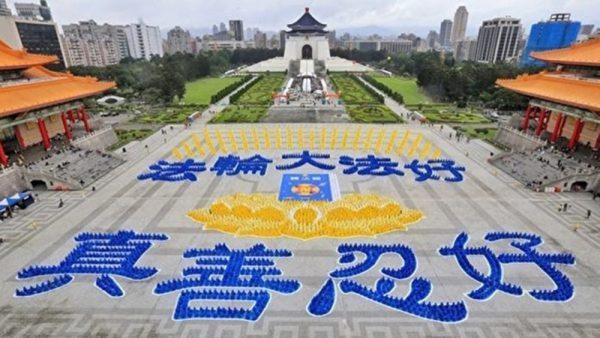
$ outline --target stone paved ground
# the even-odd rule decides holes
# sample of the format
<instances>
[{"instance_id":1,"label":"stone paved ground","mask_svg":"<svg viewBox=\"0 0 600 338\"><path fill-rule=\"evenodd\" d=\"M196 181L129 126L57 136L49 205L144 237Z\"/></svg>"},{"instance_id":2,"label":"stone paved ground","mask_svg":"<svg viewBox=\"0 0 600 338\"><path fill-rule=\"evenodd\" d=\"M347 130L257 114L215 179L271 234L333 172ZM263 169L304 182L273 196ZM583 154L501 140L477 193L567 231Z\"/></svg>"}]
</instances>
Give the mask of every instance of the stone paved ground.
<instances>
[{"instance_id":1,"label":"stone paved ground","mask_svg":"<svg viewBox=\"0 0 600 338\"><path fill-rule=\"evenodd\" d=\"M406 206L422 210L427 218L404 233L392 233L375 239L363 238L344 240L322 239L304 242L290 239L237 238L215 232L205 231L184 216L188 210L207 205L217 197L238 192L277 192L281 174L271 168L266 178L252 176L216 178L212 173L203 173L197 183L156 183L138 182L135 177L156 160L169 157L171 149L190 137L190 130L185 130L130 162L102 179L96 192L46 194L40 203L14 220L0 225L0 234L11 239L0 247L0 336L118 336L255 337L400 337L432 336L437 337L600 337L600 263L599 204L585 195L558 195L536 194L523 189L506 175L494 171L485 161L490 149L476 142L457 145L430 129L423 129L423 133L445 151L443 155L467 166L466 180L458 185L436 182L415 183L409 174L402 178L369 178L343 175L337 170L342 192L378 193L395 199ZM301 280L303 287L293 295L275 295L263 317L255 323L236 321L194 321L176 322L171 319L178 295L155 296L152 291L158 281L180 276L182 268L190 264L180 256L187 247L207 248L222 242L234 248L245 248L260 241L272 248L292 249L295 257L278 263L285 277ZM458 324L442 324L413 317L367 301L355 295L341 295L331 315L323 318L310 317L304 309L337 262L336 245L346 243L403 243L413 248L419 261L417 275L431 279L434 289L428 300L435 302L465 301L469 311L468 320ZM458 233L466 230L474 244L482 244L482 236L493 230L534 232L542 236L546 242L542 250L552 252L572 252L577 258L577 266L561 268L576 286L575 298L567 303L539 303L528 296L516 297L498 293L488 302L473 301L462 295L479 286L461 271L454 260L440 256L437 251L441 246L450 245ZM73 236L82 231L114 231L120 229L168 233L171 239L152 248L137 264L156 266L161 271L149 281L133 282L117 277L126 293L123 299L110 299L93 286L93 276L77 276L71 284L50 293L31 298L14 298L15 290L30 283L14 279L17 271L32 264L57 264L73 247ZM517 265L506 269L506 278L527 288L551 288L551 282L531 265ZM557 205L567 201L575 206L568 214L557 213ZM595 214L591 220L584 220L581 215L588 208L594 208ZM55 206L61 196L68 203L60 212ZM574 223L583 225L577 233L571 229ZM372 282L378 274L369 272L367 279ZM406 284L401 282L400 293L406 292ZM398 126L400 130L418 126Z\"/></svg>"}]
</instances>

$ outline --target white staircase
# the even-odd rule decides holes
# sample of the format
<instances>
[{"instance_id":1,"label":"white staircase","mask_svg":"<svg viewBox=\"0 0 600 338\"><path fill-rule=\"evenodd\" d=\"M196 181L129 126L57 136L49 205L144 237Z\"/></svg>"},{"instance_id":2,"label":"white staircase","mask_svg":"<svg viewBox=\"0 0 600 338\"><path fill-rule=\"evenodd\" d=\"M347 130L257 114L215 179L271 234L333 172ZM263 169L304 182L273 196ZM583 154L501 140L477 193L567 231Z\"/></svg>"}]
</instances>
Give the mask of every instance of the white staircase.
<instances>
[{"instance_id":1,"label":"white staircase","mask_svg":"<svg viewBox=\"0 0 600 338\"><path fill-rule=\"evenodd\" d=\"M300 63L300 74L303 75L314 75L315 73L315 68L314 61L312 60L301 60Z\"/></svg>"}]
</instances>

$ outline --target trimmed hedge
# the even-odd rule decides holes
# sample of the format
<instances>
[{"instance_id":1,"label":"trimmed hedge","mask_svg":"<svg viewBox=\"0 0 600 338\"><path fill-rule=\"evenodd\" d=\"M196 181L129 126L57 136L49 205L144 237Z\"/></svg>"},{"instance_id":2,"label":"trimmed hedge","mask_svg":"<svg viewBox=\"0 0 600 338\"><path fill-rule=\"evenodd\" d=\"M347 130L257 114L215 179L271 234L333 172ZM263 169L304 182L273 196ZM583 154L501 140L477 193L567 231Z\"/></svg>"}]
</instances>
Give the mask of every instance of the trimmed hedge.
<instances>
[{"instance_id":1,"label":"trimmed hedge","mask_svg":"<svg viewBox=\"0 0 600 338\"><path fill-rule=\"evenodd\" d=\"M379 103L384 104L385 100L384 96L383 96L359 79L359 77L353 74L352 76L351 74L351 78L367 91L371 95L376 98L376 99Z\"/></svg>"},{"instance_id":2,"label":"trimmed hedge","mask_svg":"<svg viewBox=\"0 0 600 338\"><path fill-rule=\"evenodd\" d=\"M214 95L211 98L211 104L217 103L218 102L234 91L241 86L252 79L252 75L246 75L236 82L231 84L218 92Z\"/></svg>"},{"instance_id":3,"label":"trimmed hedge","mask_svg":"<svg viewBox=\"0 0 600 338\"><path fill-rule=\"evenodd\" d=\"M254 86L263 79L263 75L261 75L255 81L248 85L243 88L234 94L230 97L230 103L232 104L237 102L240 98L243 95Z\"/></svg>"},{"instance_id":4,"label":"trimmed hedge","mask_svg":"<svg viewBox=\"0 0 600 338\"><path fill-rule=\"evenodd\" d=\"M400 104L404 104L404 98L402 94L395 91L394 91L385 85L379 82L375 79L368 75L364 75L363 79L375 87L383 92L394 100Z\"/></svg>"}]
</instances>

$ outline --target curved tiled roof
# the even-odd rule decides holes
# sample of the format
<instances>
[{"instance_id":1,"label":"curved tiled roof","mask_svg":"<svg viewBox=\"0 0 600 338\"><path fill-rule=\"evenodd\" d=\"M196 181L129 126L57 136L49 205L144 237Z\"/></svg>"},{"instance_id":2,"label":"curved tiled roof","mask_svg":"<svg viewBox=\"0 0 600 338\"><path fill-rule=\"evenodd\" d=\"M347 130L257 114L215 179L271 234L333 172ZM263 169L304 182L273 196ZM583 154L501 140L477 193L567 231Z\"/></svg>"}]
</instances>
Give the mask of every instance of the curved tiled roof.
<instances>
[{"instance_id":1,"label":"curved tiled roof","mask_svg":"<svg viewBox=\"0 0 600 338\"><path fill-rule=\"evenodd\" d=\"M15 50L13 49L1 40L0 41L0 70L6 70L23 69L39 65L43 65L51 63L58 62L58 58L56 56L44 55L30 54L23 50Z\"/></svg>"},{"instance_id":2,"label":"curved tiled roof","mask_svg":"<svg viewBox=\"0 0 600 338\"><path fill-rule=\"evenodd\" d=\"M556 64L575 65L600 67L600 37L597 37L582 43L566 48L542 52L532 52L530 57L546 62Z\"/></svg>"},{"instance_id":3,"label":"curved tiled roof","mask_svg":"<svg viewBox=\"0 0 600 338\"><path fill-rule=\"evenodd\" d=\"M0 118L12 115L53 106L70 102L101 94L117 85L113 82L103 82L91 77L77 77L70 74L52 72L40 66L25 70L24 75L28 78L35 81L20 83L3 87L0 87Z\"/></svg>"},{"instance_id":4,"label":"curved tiled roof","mask_svg":"<svg viewBox=\"0 0 600 338\"><path fill-rule=\"evenodd\" d=\"M308 8L306 8L304 13L297 21L287 26L293 31L291 32L322 32L327 25L321 23L314 18L310 13Z\"/></svg>"},{"instance_id":5,"label":"curved tiled roof","mask_svg":"<svg viewBox=\"0 0 600 338\"><path fill-rule=\"evenodd\" d=\"M541 73L534 75L524 75L515 79L507 80L497 80L497 85L520 94L544 100L578 108L592 111L600 114L600 82L592 80L563 76L558 73Z\"/></svg>"}]
</instances>

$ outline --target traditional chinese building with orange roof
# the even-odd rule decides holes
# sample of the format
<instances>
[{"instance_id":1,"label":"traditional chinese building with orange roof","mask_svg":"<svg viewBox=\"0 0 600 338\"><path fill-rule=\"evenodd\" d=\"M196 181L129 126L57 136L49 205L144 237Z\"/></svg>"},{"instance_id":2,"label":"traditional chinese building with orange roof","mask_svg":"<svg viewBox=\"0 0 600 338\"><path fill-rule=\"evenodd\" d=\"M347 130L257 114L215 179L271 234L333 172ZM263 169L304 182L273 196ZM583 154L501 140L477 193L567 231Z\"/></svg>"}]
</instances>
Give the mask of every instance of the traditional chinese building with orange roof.
<instances>
[{"instance_id":1,"label":"traditional chinese building with orange roof","mask_svg":"<svg viewBox=\"0 0 600 338\"><path fill-rule=\"evenodd\" d=\"M16 143L18 148L22 150L39 143L48 151L52 146L52 138L63 134L69 141L72 137L72 129L76 123L81 123L88 133L92 131L89 116L85 109L82 100L96 96L116 87L114 82L103 82L91 77L79 77L66 73L60 73L52 71L43 66L59 61L55 56L30 54L22 50L14 50L0 40L0 164L8 166L10 152L5 149L4 143Z\"/></svg>"},{"instance_id":2,"label":"traditional chinese building with orange roof","mask_svg":"<svg viewBox=\"0 0 600 338\"><path fill-rule=\"evenodd\" d=\"M595 151L600 150L600 36L582 43L567 48L542 52L535 52L530 55L534 58L546 62L556 67L553 71L547 71L532 75L524 75L514 79L498 80L497 85L530 98L530 103L521 122L521 129L526 132L530 132L530 128L534 119L537 123L533 131L536 136L546 139L551 143L565 144L569 151L579 147L587 147Z\"/></svg>"}]
</instances>

